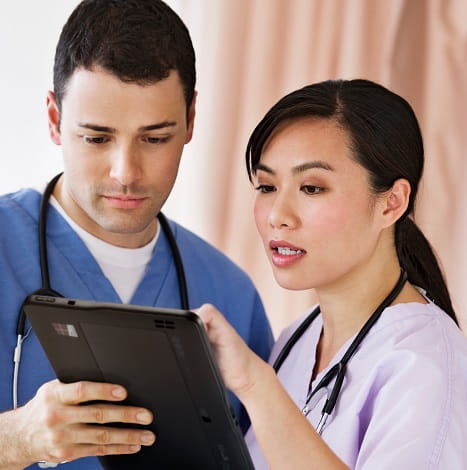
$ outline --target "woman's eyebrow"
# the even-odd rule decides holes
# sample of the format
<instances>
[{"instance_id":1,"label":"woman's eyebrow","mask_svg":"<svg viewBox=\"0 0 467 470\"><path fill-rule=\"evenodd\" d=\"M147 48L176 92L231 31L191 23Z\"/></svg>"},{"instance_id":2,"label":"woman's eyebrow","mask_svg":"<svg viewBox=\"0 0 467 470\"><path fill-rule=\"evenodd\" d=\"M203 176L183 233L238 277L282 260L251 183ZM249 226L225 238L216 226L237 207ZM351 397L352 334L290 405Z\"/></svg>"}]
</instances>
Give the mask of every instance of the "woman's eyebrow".
<instances>
[{"instance_id":1,"label":"woman's eyebrow","mask_svg":"<svg viewBox=\"0 0 467 470\"><path fill-rule=\"evenodd\" d=\"M334 169L329 163L319 160L314 160L316 161L307 162L299 165L292 168L292 173L295 174L299 174L304 172L310 169L321 169L329 171L334 171Z\"/></svg>"},{"instance_id":2,"label":"woman's eyebrow","mask_svg":"<svg viewBox=\"0 0 467 470\"><path fill-rule=\"evenodd\" d=\"M334 171L334 169L329 163L319 160L313 160L315 161L306 162L297 166L293 167L291 171L294 174L299 174L304 172L310 169L321 169L329 171ZM259 163L253 167L253 173L256 173L258 171L263 171L270 174L275 175L275 171L269 167L261 163Z\"/></svg>"},{"instance_id":3,"label":"woman's eyebrow","mask_svg":"<svg viewBox=\"0 0 467 470\"><path fill-rule=\"evenodd\" d=\"M270 174L275 174L274 170L273 170L269 167L261 163L259 163L254 166L253 165L252 171L254 175L257 171L263 171Z\"/></svg>"}]
</instances>

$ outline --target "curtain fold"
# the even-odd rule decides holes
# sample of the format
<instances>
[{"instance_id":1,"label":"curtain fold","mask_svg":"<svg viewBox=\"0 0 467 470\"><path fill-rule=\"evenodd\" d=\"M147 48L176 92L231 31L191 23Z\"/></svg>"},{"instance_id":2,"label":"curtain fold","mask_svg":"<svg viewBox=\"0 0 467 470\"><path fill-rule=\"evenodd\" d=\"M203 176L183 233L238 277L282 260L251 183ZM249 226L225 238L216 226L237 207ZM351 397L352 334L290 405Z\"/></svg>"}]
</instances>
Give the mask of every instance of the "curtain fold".
<instances>
[{"instance_id":1,"label":"curtain fold","mask_svg":"<svg viewBox=\"0 0 467 470\"><path fill-rule=\"evenodd\" d=\"M467 246L466 193L463 188L467 172L464 153L467 146L467 2L460 0L241 0L233 2L225 0L179 0L172 3L191 30L198 58L198 109L194 140L187 148L174 195L169 202L170 215L182 221L220 248L248 272L259 289L276 334L314 302L313 292L289 292L276 285L255 228L252 213L254 192L247 179L244 161L244 151L249 134L268 108L286 93L310 83L331 78L366 78L377 81L405 97L415 109L423 132L426 155L426 168L420 191L415 219L435 248L444 269L462 326L467 333Z\"/></svg>"}]
</instances>

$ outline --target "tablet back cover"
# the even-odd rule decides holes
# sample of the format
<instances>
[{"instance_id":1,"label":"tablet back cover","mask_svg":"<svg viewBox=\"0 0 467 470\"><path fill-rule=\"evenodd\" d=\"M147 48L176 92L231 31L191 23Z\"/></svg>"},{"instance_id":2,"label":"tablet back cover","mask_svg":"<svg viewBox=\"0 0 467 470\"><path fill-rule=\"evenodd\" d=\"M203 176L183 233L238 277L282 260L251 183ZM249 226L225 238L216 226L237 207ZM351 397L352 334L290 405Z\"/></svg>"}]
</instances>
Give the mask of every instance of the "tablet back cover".
<instances>
[{"instance_id":1,"label":"tablet back cover","mask_svg":"<svg viewBox=\"0 0 467 470\"><path fill-rule=\"evenodd\" d=\"M193 312L39 296L28 297L24 305L27 316L59 379L64 382L87 380L122 384L128 391L128 398L124 403L148 408L155 414L154 422L148 426L157 436L156 443L150 447L143 447L138 454L100 457L101 464L107 470L134 469L161 469L246 470L254 468L213 356L202 322Z\"/></svg>"}]
</instances>

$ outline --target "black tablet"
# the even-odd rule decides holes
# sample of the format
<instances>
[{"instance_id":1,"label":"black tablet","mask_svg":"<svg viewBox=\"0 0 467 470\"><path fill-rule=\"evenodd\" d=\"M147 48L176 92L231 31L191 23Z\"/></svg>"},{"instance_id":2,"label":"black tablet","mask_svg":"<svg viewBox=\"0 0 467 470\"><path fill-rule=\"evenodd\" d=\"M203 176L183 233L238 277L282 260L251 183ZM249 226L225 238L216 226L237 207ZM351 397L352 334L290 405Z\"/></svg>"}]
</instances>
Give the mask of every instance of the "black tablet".
<instances>
[{"instance_id":1,"label":"black tablet","mask_svg":"<svg viewBox=\"0 0 467 470\"><path fill-rule=\"evenodd\" d=\"M138 454L100 457L103 467L110 470L131 469L164 469L243 470L254 469L240 427L232 410L226 390L216 364L202 321L195 313L188 311L96 302L36 295L31 295L25 302L23 308L58 378L64 382L87 380L120 384L128 389L128 397L125 403L148 408L154 413L155 420L148 428L155 432L157 438L154 446L144 447Z\"/></svg>"}]
</instances>

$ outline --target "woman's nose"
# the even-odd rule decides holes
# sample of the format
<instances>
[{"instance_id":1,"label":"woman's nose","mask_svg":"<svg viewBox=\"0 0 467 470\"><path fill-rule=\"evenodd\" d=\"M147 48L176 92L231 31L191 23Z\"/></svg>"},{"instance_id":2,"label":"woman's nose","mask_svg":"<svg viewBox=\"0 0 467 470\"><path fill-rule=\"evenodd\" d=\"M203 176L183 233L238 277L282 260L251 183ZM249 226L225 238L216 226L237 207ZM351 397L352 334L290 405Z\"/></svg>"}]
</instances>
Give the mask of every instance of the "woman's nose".
<instances>
[{"instance_id":1,"label":"woman's nose","mask_svg":"<svg viewBox=\"0 0 467 470\"><path fill-rule=\"evenodd\" d=\"M278 194L275 199L271 207L268 217L268 221L271 227L276 228L295 228L298 223L298 214L297 214L292 201L284 194L282 195Z\"/></svg>"}]
</instances>

